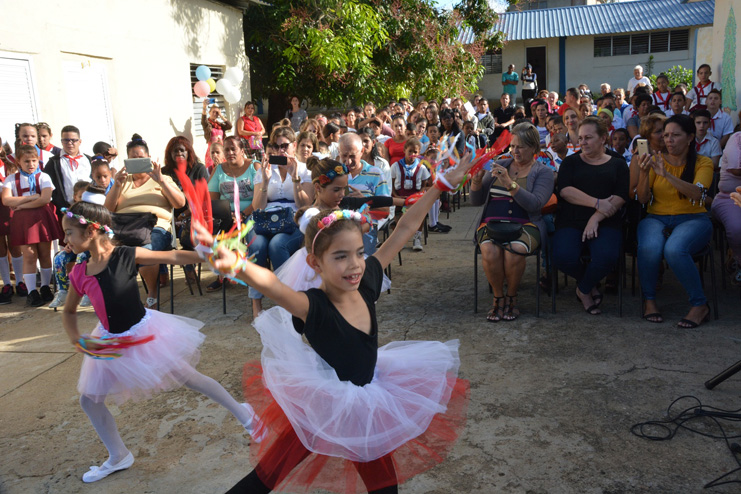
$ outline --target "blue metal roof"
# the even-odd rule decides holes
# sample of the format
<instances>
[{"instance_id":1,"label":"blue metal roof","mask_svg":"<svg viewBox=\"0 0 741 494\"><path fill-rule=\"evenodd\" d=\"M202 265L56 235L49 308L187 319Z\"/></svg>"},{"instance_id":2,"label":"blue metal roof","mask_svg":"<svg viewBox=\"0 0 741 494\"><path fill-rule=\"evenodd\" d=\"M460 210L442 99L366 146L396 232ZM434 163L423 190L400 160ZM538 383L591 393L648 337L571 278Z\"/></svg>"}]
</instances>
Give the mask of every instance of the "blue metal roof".
<instances>
[{"instance_id":1,"label":"blue metal roof","mask_svg":"<svg viewBox=\"0 0 741 494\"><path fill-rule=\"evenodd\" d=\"M694 2L683 0L637 0L637 1L512 12L501 13L493 30L503 32L507 41L561 37L595 35L647 31L713 24L715 0L706 0ZM461 31L459 38L464 44L473 42L474 36L470 27Z\"/></svg>"}]
</instances>

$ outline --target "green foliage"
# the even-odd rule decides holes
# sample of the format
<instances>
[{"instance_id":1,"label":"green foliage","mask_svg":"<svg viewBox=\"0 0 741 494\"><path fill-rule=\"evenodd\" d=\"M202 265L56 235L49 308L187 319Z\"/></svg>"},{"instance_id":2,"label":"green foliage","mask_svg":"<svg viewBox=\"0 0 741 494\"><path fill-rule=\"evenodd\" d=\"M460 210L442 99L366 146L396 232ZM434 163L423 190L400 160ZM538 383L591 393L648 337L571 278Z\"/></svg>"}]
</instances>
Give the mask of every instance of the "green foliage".
<instances>
[{"instance_id":1,"label":"green foliage","mask_svg":"<svg viewBox=\"0 0 741 494\"><path fill-rule=\"evenodd\" d=\"M409 95L433 97L474 91L483 69L479 62L485 47L498 42L498 37L488 35L496 18L485 0L461 0L458 11L448 12L440 11L428 0L308 0L300 3L289 0L273 0L270 6L252 6L246 11L244 21L245 40L251 65L253 93L259 97L281 94L295 94L322 105L341 105L347 102L383 101ZM470 27L478 34L476 43L464 46L457 40L460 26Z\"/></svg>"},{"instance_id":2,"label":"green foliage","mask_svg":"<svg viewBox=\"0 0 741 494\"><path fill-rule=\"evenodd\" d=\"M689 89L692 85L692 81L693 73L692 69L686 69L680 65L676 65L665 71L662 73L668 77L670 90L680 83L685 83ZM648 77L651 83L652 87L656 88L656 78L658 74L653 74Z\"/></svg>"}]
</instances>

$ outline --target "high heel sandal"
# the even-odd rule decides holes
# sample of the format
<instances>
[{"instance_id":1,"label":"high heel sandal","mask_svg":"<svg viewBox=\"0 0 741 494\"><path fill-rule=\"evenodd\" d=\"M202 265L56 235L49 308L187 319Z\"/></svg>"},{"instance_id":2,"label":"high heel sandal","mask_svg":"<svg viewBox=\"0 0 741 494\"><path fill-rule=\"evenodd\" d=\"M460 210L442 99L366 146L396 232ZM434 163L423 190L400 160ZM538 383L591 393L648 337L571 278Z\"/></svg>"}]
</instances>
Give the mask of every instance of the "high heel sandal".
<instances>
[{"instance_id":1,"label":"high heel sandal","mask_svg":"<svg viewBox=\"0 0 741 494\"><path fill-rule=\"evenodd\" d=\"M704 323L709 322L710 318L711 310L708 302L705 304L708 310L708 311L699 323L690 320L685 318L682 318L677 325L677 327L685 329L694 329L698 327Z\"/></svg>"}]
</instances>

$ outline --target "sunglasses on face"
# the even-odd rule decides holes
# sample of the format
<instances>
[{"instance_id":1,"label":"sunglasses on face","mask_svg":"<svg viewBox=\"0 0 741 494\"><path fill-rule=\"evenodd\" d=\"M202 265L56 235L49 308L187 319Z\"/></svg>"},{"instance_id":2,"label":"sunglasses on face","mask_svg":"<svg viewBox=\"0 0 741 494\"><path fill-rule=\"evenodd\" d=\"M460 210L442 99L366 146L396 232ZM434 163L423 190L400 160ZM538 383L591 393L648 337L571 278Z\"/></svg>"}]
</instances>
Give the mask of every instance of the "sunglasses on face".
<instances>
[{"instance_id":1,"label":"sunglasses on face","mask_svg":"<svg viewBox=\"0 0 741 494\"><path fill-rule=\"evenodd\" d=\"M61 142L66 144L67 143L72 144L77 142L81 139L66 138L62 138L61 141Z\"/></svg>"},{"instance_id":2,"label":"sunglasses on face","mask_svg":"<svg viewBox=\"0 0 741 494\"><path fill-rule=\"evenodd\" d=\"M287 151L289 148L291 143L285 143L281 144L276 144L275 147L276 150L285 151Z\"/></svg>"}]
</instances>

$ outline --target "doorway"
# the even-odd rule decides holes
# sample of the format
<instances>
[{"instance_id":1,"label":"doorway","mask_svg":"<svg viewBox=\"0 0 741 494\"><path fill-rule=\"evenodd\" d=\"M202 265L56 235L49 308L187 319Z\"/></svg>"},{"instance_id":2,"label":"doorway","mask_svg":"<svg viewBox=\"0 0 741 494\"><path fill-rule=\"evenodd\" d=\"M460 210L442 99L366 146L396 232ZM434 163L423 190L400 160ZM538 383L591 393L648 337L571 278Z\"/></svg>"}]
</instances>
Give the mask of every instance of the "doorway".
<instances>
[{"instance_id":1,"label":"doorway","mask_svg":"<svg viewBox=\"0 0 741 494\"><path fill-rule=\"evenodd\" d=\"M533 71L537 77L537 82L538 90L548 89L547 80L546 49L545 45L538 47L530 47L526 48L526 59L525 64L530 63L533 69Z\"/></svg>"}]
</instances>

